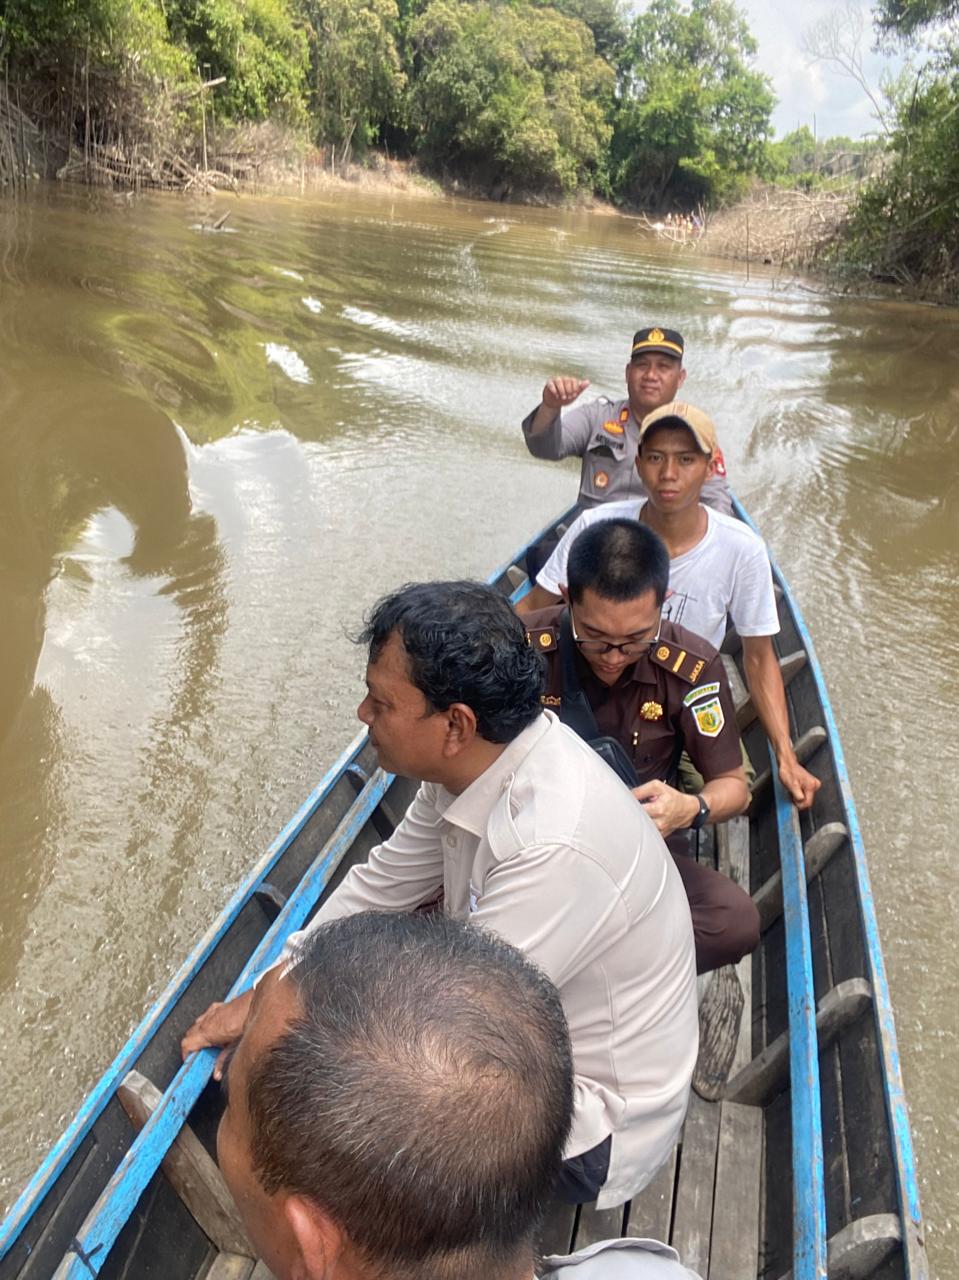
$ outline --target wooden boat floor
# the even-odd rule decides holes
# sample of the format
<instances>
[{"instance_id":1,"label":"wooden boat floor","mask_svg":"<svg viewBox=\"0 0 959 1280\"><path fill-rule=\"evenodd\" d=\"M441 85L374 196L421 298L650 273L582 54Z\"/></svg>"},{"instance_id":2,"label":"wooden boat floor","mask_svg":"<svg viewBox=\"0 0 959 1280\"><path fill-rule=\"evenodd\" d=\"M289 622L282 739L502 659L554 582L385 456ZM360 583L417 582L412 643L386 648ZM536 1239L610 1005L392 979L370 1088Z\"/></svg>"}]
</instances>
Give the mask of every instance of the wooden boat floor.
<instances>
[{"instance_id":1,"label":"wooden boat floor","mask_svg":"<svg viewBox=\"0 0 959 1280\"><path fill-rule=\"evenodd\" d=\"M538 1248L543 1255L568 1253L614 1237L649 1238L672 1244L685 1265L706 1280L743 1280L759 1273L764 1114L762 1108L724 1100L710 1101L693 1092L679 1142L670 1157L640 1194L624 1206L599 1211L594 1204L578 1206L555 1204L544 1224ZM734 973L748 997L738 1023L730 1024L726 1007L701 1001L700 1039L724 1062L724 1076L734 1055L724 1051L720 1041L730 1036L736 1041L734 1071L742 1056L749 1057L751 960L748 956L737 968L721 971L725 978ZM696 850L697 860L719 868L740 883L748 883L748 823L743 819L725 823L718 838L714 828L705 828ZM705 1022L711 1008L724 1022L718 1035Z\"/></svg>"}]
</instances>

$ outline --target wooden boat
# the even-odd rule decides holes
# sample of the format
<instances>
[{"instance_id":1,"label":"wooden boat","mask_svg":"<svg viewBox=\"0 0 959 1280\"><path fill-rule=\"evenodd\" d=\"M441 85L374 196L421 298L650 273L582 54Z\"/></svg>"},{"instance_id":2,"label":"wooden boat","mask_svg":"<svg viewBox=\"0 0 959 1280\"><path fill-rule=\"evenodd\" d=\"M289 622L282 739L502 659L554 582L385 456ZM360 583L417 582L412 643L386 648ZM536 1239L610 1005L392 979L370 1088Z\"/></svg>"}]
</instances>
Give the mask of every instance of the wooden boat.
<instances>
[{"instance_id":1,"label":"wooden boat","mask_svg":"<svg viewBox=\"0 0 959 1280\"><path fill-rule=\"evenodd\" d=\"M912 1150L893 1022L864 852L836 725L807 632L782 576L775 570L781 625L778 641L797 752L823 783L813 810L798 816L769 767L759 770L749 815L726 824L698 851L751 888L764 921L761 947L738 968L746 999L731 1072L717 1101L693 1094L680 1145L653 1182L624 1210L559 1210L545 1226L544 1245L555 1252L623 1233L669 1240L703 1280L818 1280L822 1277L920 1280L928 1275ZM102 1077L0 1227L0 1280L80 1280L87 1277L178 1280L264 1280L211 1156L221 1103L211 1075L215 1054L206 1050L182 1065L178 1048L182 1033L210 1002L245 989L344 874L392 829L412 796L412 784L379 771L364 731L341 756L261 858ZM737 638L732 634L725 646L741 726L753 763L770 758L738 668ZM524 552L489 579L514 600L525 593Z\"/></svg>"}]
</instances>

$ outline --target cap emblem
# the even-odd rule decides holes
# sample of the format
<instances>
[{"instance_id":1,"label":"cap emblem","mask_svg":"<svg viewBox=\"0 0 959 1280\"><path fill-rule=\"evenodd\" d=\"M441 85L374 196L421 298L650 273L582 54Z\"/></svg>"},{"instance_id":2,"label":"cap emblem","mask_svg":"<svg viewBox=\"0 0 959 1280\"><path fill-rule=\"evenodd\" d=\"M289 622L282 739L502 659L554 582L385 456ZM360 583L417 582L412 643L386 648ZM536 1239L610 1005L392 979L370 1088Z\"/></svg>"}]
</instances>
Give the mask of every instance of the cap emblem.
<instances>
[{"instance_id":1,"label":"cap emblem","mask_svg":"<svg viewBox=\"0 0 959 1280\"><path fill-rule=\"evenodd\" d=\"M646 341L650 343L660 343L664 341L665 334L659 328L653 328L648 335Z\"/></svg>"}]
</instances>

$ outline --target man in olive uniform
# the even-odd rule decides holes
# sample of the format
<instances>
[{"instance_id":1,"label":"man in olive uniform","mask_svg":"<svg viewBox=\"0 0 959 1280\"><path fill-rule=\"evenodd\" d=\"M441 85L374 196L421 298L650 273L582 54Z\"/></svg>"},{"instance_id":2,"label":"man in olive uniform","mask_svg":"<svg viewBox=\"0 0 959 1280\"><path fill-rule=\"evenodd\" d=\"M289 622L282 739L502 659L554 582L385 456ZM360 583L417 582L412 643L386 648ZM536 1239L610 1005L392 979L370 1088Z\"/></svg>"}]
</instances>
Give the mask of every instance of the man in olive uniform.
<instances>
[{"instance_id":1,"label":"man in olive uniform","mask_svg":"<svg viewBox=\"0 0 959 1280\"><path fill-rule=\"evenodd\" d=\"M665 839L683 880L693 919L698 972L737 962L759 943L759 918L751 897L729 879L689 857L689 833L744 812L749 800L732 697L721 660L714 646L680 626L660 619L671 566L665 545L654 532L634 520L614 519L591 524L571 545L564 603L525 615L530 644L547 659L548 673L544 704L584 737L612 737L627 753L638 783L633 792ZM695 796L678 789L677 767L684 748L705 782ZM583 720L581 698L589 705Z\"/></svg>"},{"instance_id":2,"label":"man in olive uniform","mask_svg":"<svg viewBox=\"0 0 959 1280\"><path fill-rule=\"evenodd\" d=\"M646 492L635 464L639 439L639 425L650 412L676 399L685 380L683 336L675 330L656 327L640 329L634 336L625 371L627 398L613 402L606 397L569 409L590 384L588 380L568 375L553 376L545 384L540 405L522 421L528 451L536 457L555 461L574 456L583 458L578 503L587 508L609 501L645 498ZM713 472L704 485L701 500L719 511L731 514L731 497L721 451L716 449Z\"/></svg>"}]
</instances>

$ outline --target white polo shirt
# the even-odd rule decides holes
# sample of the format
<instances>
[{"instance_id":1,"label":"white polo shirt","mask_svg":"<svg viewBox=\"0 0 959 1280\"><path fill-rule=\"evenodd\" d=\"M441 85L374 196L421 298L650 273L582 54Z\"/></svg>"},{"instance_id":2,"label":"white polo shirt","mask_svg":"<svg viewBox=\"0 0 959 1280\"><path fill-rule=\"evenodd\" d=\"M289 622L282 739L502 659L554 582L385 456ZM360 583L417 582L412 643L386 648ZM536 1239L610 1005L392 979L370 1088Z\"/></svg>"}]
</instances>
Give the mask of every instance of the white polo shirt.
<instances>
[{"instance_id":1,"label":"white polo shirt","mask_svg":"<svg viewBox=\"0 0 959 1280\"><path fill-rule=\"evenodd\" d=\"M601 1209L621 1203L642 1189L665 1160L679 1136L699 1043L693 936L687 899L677 870L653 824L630 792L592 750L550 712L544 712L509 744L493 765L456 797L437 784L424 783L390 839L374 848L365 864L352 868L307 928L365 909L410 910L434 898L442 886L446 913L494 930L537 962L559 989L570 1028L575 1070L575 1115L567 1156L582 1154L612 1135L609 1174L597 1202ZM286 954L302 934L290 937Z\"/></svg>"}]
</instances>

